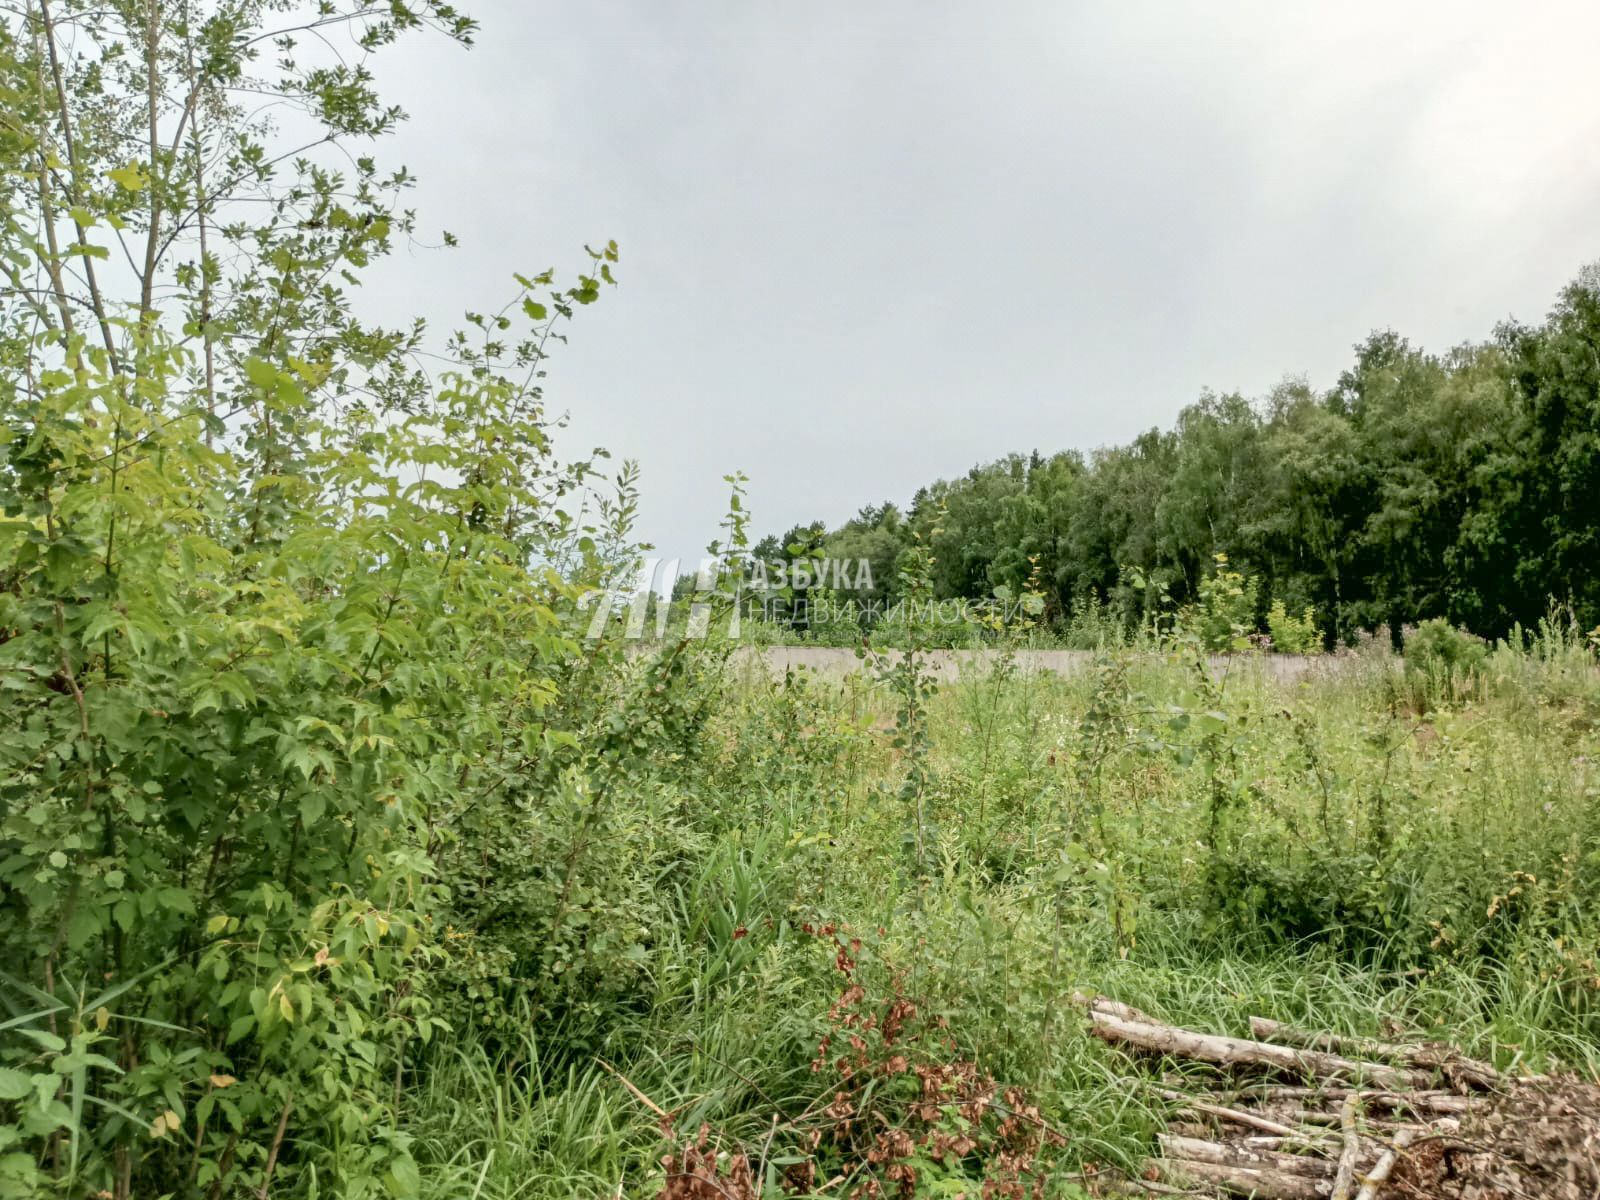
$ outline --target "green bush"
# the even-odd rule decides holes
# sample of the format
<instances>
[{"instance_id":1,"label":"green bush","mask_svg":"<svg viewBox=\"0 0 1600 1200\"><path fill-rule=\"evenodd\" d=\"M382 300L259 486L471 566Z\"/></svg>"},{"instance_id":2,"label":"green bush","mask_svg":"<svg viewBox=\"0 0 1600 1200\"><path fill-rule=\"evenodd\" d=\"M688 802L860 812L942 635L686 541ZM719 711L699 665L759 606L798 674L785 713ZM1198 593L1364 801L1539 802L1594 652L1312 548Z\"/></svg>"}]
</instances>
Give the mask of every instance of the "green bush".
<instances>
[{"instance_id":1,"label":"green bush","mask_svg":"<svg viewBox=\"0 0 1600 1200\"><path fill-rule=\"evenodd\" d=\"M1127 645L1130 640L1128 628L1122 616L1112 604L1091 593L1073 600L1061 634L1061 643L1065 648L1088 650L1114 649Z\"/></svg>"},{"instance_id":2,"label":"green bush","mask_svg":"<svg viewBox=\"0 0 1600 1200\"><path fill-rule=\"evenodd\" d=\"M1258 580L1229 568L1227 555L1219 553L1215 557L1215 569L1201 580L1198 590L1198 602L1184 610L1179 625L1194 635L1205 650L1215 653L1248 650L1250 646L1250 635L1255 626Z\"/></svg>"},{"instance_id":3,"label":"green bush","mask_svg":"<svg viewBox=\"0 0 1600 1200\"><path fill-rule=\"evenodd\" d=\"M1407 672L1429 675L1467 675L1481 668L1488 655L1489 647L1483 639L1453 626L1443 618L1434 618L1402 631L1402 655Z\"/></svg>"},{"instance_id":4,"label":"green bush","mask_svg":"<svg viewBox=\"0 0 1600 1200\"><path fill-rule=\"evenodd\" d=\"M1289 614L1282 599L1273 601L1267 616L1267 625L1274 649L1289 654L1316 654L1323 648L1314 608L1307 605L1299 617Z\"/></svg>"},{"instance_id":5,"label":"green bush","mask_svg":"<svg viewBox=\"0 0 1600 1200\"><path fill-rule=\"evenodd\" d=\"M401 1082L422 1048L452 1022L427 978L453 950L451 900L438 855L516 778L539 774L578 748L549 715L585 659L576 640L578 587L612 566L590 530L552 506L553 496L588 495L589 466L554 459L540 397L544 347L576 308L594 301L618 254L607 244L571 288L523 277L499 316L472 315L431 376L414 366L418 334L370 328L355 317L345 287L410 224L396 200L408 176L382 174L363 150L338 171L284 155L272 122L218 100L244 76L331 142L393 125L359 70L298 64L285 36L268 65L251 49L282 5L194 23L175 6L151 5L137 36L70 5L71 52L58 54L50 19L25 43L0 30L0 91L61 68L66 80L0 140L8 180L48 160L55 187L4 192L0 252L12 279L62 277L107 254L108 229L138 231L143 272L100 277L84 310L60 288L52 304L6 298L0 334L0 946L0 1192L9 1195L416 1195L422 1183L399 1113ZM421 24L466 39L472 25L443 4L321 13L372 49ZM129 88L143 106L195 118L172 152L140 161L155 131L127 127ZM677 731L666 724L632 731L659 744Z\"/></svg>"}]
</instances>

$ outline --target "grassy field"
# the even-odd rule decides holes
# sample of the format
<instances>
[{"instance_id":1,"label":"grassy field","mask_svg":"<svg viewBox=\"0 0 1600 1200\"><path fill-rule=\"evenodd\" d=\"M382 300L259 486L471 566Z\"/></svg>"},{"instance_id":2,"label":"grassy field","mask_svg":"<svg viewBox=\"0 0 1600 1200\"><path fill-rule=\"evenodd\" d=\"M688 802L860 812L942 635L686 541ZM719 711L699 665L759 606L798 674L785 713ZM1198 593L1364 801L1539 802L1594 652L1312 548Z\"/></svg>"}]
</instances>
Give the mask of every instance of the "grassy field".
<instances>
[{"instance_id":1,"label":"grassy field","mask_svg":"<svg viewBox=\"0 0 1600 1200\"><path fill-rule=\"evenodd\" d=\"M611 900L586 933L596 957L631 929L621 970L590 959L593 981L558 1004L512 1006L498 1025L466 1020L432 1047L400 1109L429 1194L440 1197L611 1195L742 1195L732 1159L714 1160L715 1190L691 1191L681 1146L705 1127L705 1149L748 1154L757 1187L894 1196L910 1183L919 1195L970 1194L987 1177L1074 1196L1079 1173L1137 1161L1162 1118L1162 1101L1129 1079L1129 1063L1085 1034L1071 992L1100 991L1175 1022L1242 1034L1252 1013L1354 1035L1419 1030L1502 1065L1600 1072L1600 685L1590 651L1550 630L1518 647L1500 647L1472 674L1400 670L1382 656L1348 656L1307 680L1284 685L1246 655L1216 675L1180 654L1108 654L1071 680L1009 670L933 688L909 673L730 684L706 661L708 703L695 750L661 769L597 835L588 883Z\"/></svg>"}]
</instances>

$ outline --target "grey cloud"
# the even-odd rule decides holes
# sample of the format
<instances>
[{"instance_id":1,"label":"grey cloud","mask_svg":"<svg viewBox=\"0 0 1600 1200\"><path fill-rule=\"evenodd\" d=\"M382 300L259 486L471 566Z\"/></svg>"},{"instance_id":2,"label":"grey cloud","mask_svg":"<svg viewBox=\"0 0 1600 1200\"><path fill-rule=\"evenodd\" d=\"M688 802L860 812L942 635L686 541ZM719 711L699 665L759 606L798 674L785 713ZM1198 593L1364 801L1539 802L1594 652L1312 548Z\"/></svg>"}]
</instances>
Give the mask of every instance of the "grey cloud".
<instances>
[{"instance_id":1,"label":"grey cloud","mask_svg":"<svg viewBox=\"0 0 1600 1200\"><path fill-rule=\"evenodd\" d=\"M619 240L622 286L580 319L551 369L550 399L573 414L567 449L603 444L644 464L644 535L671 553L693 556L715 530L728 469L746 469L759 531L850 512L1010 450L1092 448L1167 422L1204 387L1262 393L1287 372L1329 384L1369 329L1388 325L1438 350L1485 333L1504 315L1538 316L1580 264L1596 253L1599 9L1573 2L1516 11L1489 4L734 4L483 4L476 50L412 40L379 65L380 83L414 115L392 152L421 176L415 201L425 225L458 233L458 251L401 253L377 277L384 315L419 312L441 326L504 295L511 271L578 264L583 241Z\"/></svg>"}]
</instances>

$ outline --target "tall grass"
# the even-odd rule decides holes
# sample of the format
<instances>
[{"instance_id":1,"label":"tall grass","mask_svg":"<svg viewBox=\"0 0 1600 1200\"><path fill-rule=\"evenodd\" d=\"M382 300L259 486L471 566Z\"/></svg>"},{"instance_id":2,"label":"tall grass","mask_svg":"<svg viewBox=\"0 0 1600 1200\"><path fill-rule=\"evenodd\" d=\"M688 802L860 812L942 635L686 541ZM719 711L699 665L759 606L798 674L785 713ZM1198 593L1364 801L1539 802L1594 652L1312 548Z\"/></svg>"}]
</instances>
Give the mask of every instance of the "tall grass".
<instances>
[{"instance_id":1,"label":"tall grass","mask_svg":"<svg viewBox=\"0 0 1600 1200\"><path fill-rule=\"evenodd\" d=\"M1290 684L1246 658L1211 678L1178 659L1114 648L1095 669L1066 679L1006 668L942 688L929 713L926 870L919 873L897 789L906 767L890 721L892 700L861 682L795 676L779 687L747 675L722 698L683 815L697 833L655 881L671 918L651 932L644 986L612 1012L597 1043L525 1013L519 1038L487 1039L465 1026L431 1048L406 1099L407 1124L431 1195L459 1198L655 1194L666 1112L677 1138L708 1125L721 1144L779 1163L807 1154L826 1090L811 1064L842 986L831 944L803 927L832 921L861 941L859 978L886 995L898 988L945 1021L951 1050L1027 1091L1065 1138L1064 1165L1136 1162L1162 1115L1160 1099L1127 1081L1128 1063L1086 1034L1066 998L1076 989L1107 993L1174 1022L1243 1034L1253 1013L1354 1035L1416 1030L1507 1066L1600 1073L1600 688L1590 647L1554 625L1497 648L1471 675L1409 678L1386 663L1338 662Z\"/></svg>"}]
</instances>

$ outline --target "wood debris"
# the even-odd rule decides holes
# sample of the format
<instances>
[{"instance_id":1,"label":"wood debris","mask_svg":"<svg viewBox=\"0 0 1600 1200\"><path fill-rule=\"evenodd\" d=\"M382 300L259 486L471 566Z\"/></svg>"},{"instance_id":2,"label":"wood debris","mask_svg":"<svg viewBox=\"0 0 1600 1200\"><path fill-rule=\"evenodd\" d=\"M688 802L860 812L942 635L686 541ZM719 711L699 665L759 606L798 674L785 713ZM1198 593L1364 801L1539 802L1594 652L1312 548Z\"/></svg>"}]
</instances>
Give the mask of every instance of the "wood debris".
<instances>
[{"instance_id":1,"label":"wood debris","mask_svg":"<svg viewBox=\"0 0 1600 1200\"><path fill-rule=\"evenodd\" d=\"M1138 1178L1118 1182L1116 1189L1133 1196L1256 1197L1260 1200L1596 1200L1600 1195L1600 1086L1560 1076L1512 1077L1447 1045L1427 1042L1386 1042L1299 1030L1263 1017L1251 1018L1251 1039L1180 1029L1110 999L1075 996L1088 1015L1092 1034L1137 1054L1211 1065L1211 1072L1150 1080L1153 1091L1175 1106L1169 1126Z\"/></svg>"}]
</instances>

